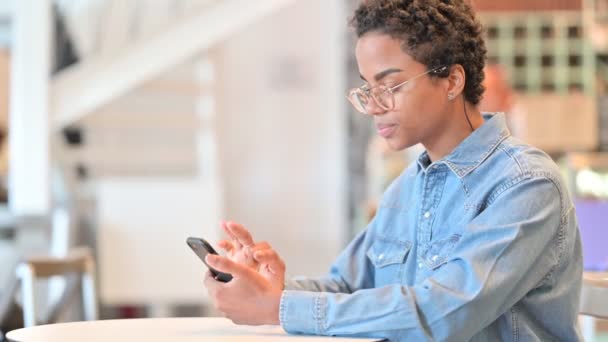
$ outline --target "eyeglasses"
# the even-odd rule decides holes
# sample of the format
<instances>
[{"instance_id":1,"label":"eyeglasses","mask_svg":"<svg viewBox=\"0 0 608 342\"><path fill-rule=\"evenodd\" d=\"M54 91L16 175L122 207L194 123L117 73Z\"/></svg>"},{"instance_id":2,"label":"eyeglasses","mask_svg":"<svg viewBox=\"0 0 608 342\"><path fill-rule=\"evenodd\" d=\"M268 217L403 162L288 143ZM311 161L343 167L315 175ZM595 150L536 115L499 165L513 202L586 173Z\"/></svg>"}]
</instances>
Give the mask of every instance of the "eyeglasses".
<instances>
[{"instance_id":1,"label":"eyeglasses","mask_svg":"<svg viewBox=\"0 0 608 342\"><path fill-rule=\"evenodd\" d=\"M368 89L366 85L358 88L354 88L350 90L347 96L348 99L357 111L364 114L371 114L367 112L367 107L371 100L373 99L378 106L384 110L387 111L394 109L394 93L398 88L403 86L413 80L430 73L439 73L444 72L447 68L447 66L441 66L417 75L399 84L392 87L388 87L384 85L379 85Z\"/></svg>"}]
</instances>

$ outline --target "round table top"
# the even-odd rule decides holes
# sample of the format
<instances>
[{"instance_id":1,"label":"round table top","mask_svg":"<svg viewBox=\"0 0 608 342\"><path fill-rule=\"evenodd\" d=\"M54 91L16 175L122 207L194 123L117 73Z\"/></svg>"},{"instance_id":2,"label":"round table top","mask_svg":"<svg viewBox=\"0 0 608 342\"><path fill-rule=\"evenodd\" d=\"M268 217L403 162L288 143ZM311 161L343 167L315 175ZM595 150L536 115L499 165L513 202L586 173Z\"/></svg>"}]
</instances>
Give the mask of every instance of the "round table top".
<instances>
[{"instance_id":1,"label":"round table top","mask_svg":"<svg viewBox=\"0 0 608 342\"><path fill-rule=\"evenodd\" d=\"M237 325L224 318L148 318L142 319L105 320L54 324L38 326L11 331L6 336L10 341L27 342L35 342L62 341L66 342L77 341L95 342L108 341L146 341L150 342L183 341L215 341L219 342L264 341L276 342L283 341L313 342L330 341L377 341L377 339L334 338L328 337L293 335L286 334L280 326L243 326Z\"/></svg>"}]
</instances>

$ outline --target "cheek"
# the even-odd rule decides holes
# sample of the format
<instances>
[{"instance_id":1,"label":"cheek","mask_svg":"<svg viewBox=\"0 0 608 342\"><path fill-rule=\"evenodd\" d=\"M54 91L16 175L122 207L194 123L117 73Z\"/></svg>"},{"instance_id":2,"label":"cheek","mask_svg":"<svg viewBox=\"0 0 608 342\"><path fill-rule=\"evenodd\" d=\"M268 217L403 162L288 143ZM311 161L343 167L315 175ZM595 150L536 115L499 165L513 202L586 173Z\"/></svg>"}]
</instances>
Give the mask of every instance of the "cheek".
<instances>
[{"instance_id":1,"label":"cheek","mask_svg":"<svg viewBox=\"0 0 608 342\"><path fill-rule=\"evenodd\" d=\"M433 102L432 98L424 97L427 95L422 95L416 94L416 96L402 96L398 101L396 98L395 107L395 111L398 112L399 121L407 126L419 126L419 124L424 122L428 116L428 114L433 112L434 107L436 106Z\"/></svg>"},{"instance_id":2,"label":"cheek","mask_svg":"<svg viewBox=\"0 0 608 342\"><path fill-rule=\"evenodd\" d=\"M447 93L442 89L441 85L429 84L424 84L426 85L417 89L416 96L412 100L416 102L416 106L419 108L429 112L444 112L449 101Z\"/></svg>"},{"instance_id":3,"label":"cheek","mask_svg":"<svg viewBox=\"0 0 608 342\"><path fill-rule=\"evenodd\" d=\"M417 140L424 136L438 124L442 116L441 114L444 110L447 100L440 99L437 92L428 91L416 94L416 96L405 97L401 98L396 104L395 110L402 130L402 134L406 134L411 139Z\"/></svg>"}]
</instances>

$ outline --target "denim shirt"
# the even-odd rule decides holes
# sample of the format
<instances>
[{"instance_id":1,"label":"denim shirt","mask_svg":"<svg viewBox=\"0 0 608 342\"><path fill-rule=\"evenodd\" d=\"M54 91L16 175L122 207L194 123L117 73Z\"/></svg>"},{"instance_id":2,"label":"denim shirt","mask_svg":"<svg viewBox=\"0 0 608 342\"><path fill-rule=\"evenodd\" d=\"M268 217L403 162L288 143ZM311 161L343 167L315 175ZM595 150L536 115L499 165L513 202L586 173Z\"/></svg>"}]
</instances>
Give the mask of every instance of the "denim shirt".
<instances>
[{"instance_id":1,"label":"denim shirt","mask_svg":"<svg viewBox=\"0 0 608 342\"><path fill-rule=\"evenodd\" d=\"M557 167L546 154L511 137L502 114L484 114L485 122L446 157L432 163L425 152L389 186L371 224L353 240L337 259L326 276L318 279L294 279L287 282L281 299L279 316L282 327L289 333L375 337L396 341L581 341L577 320L582 277L582 253L577 221L570 197Z\"/></svg>"}]
</instances>

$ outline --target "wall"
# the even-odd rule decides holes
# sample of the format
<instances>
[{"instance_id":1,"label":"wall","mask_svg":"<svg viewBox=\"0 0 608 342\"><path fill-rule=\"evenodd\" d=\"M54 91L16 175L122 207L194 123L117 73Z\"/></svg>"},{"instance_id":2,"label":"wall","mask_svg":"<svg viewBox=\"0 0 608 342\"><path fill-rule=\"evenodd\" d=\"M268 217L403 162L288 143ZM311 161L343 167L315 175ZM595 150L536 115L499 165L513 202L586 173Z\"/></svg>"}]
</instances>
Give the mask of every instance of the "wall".
<instances>
[{"instance_id":1,"label":"wall","mask_svg":"<svg viewBox=\"0 0 608 342\"><path fill-rule=\"evenodd\" d=\"M210 134L209 127L214 121L205 118L212 115L198 104L213 88L197 75L201 65L205 64L203 59L173 69L106 106L80 123L85 129L85 146L70 152L69 160L84 162L95 182L98 257L100 278L100 294L103 304L153 304L160 311L164 305L201 303L207 295L202 283L205 268L185 244L186 237L201 236L215 242L219 237L219 222L222 218L221 180L215 171L217 164L212 144L208 143Z\"/></svg>"},{"instance_id":2,"label":"wall","mask_svg":"<svg viewBox=\"0 0 608 342\"><path fill-rule=\"evenodd\" d=\"M203 267L183 242L188 235L201 236L215 242L220 238L219 221L223 218L241 222L251 229L258 240L267 240L285 257L290 275L319 275L325 273L345 243L347 232L345 225L345 143L344 92L341 47L346 20L337 2L299 1L231 38L186 66L177 68L101 110L83 123L91 134L81 156L91 167L96 186L101 298L105 304L133 303L174 304L203 300L206 292L202 284ZM152 159L143 158L150 151L141 143L154 136L162 122L173 122L168 126L163 124L166 133L178 133L177 126L185 128L182 136L199 135L197 171L189 175L188 162L171 171L163 162L171 163L176 154L187 155L194 148L188 139L180 139L183 144L161 150L153 147ZM191 82L202 82L195 93L189 92ZM122 134L126 127L132 127L138 134ZM174 135L162 133L157 138L161 142ZM214 146L218 149L219 161L211 155ZM189 128L176 122L192 122ZM209 184L209 179L216 179L219 183Z\"/></svg>"},{"instance_id":3,"label":"wall","mask_svg":"<svg viewBox=\"0 0 608 342\"><path fill-rule=\"evenodd\" d=\"M9 94L9 80L10 58L8 50L0 49L0 130L6 133L5 131L8 127ZM0 177L4 178L6 176L8 165L8 156L7 152L6 141L2 141L0 148ZM7 139L6 135L3 139Z\"/></svg>"},{"instance_id":4,"label":"wall","mask_svg":"<svg viewBox=\"0 0 608 342\"><path fill-rule=\"evenodd\" d=\"M229 219L241 222L249 228L257 239L269 241L286 260L289 274L319 275L327 271L331 262L342 248L347 236L346 218L345 171L346 157L345 146L346 122L343 108L345 92L343 83L342 46L347 17L341 13L340 1L298 1L270 18L229 39L214 51L217 63L218 95L218 131L226 214Z\"/></svg>"}]
</instances>

